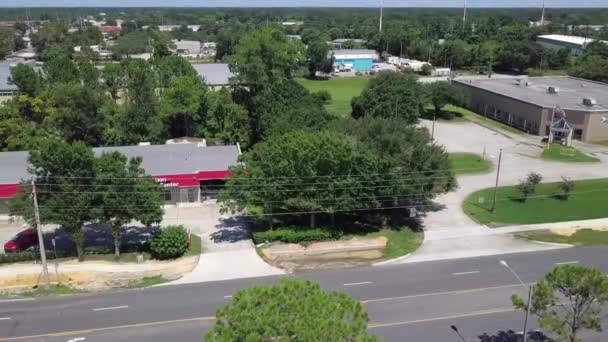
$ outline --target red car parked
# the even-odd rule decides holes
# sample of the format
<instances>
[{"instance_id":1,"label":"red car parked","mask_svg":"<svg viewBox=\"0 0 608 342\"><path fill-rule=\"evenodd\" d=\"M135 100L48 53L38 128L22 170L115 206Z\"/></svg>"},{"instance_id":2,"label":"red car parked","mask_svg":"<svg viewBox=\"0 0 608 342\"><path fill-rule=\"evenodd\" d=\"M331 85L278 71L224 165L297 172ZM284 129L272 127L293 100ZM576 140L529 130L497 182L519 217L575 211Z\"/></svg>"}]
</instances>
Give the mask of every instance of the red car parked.
<instances>
[{"instance_id":1,"label":"red car parked","mask_svg":"<svg viewBox=\"0 0 608 342\"><path fill-rule=\"evenodd\" d=\"M12 252L16 252L23 251L37 244L38 240L36 231L32 229L25 229L17 234L17 235L8 241L4 245L4 251L8 253Z\"/></svg>"}]
</instances>

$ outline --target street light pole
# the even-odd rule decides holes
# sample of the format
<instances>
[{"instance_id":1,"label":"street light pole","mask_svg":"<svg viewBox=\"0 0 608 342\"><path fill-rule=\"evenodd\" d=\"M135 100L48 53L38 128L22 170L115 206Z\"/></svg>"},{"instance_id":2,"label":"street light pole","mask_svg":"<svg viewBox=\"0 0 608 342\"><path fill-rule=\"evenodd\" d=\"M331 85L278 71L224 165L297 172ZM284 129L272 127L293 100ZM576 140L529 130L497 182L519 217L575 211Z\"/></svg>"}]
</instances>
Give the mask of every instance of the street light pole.
<instances>
[{"instance_id":1,"label":"street light pole","mask_svg":"<svg viewBox=\"0 0 608 342\"><path fill-rule=\"evenodd\" d=\"M527 332L528 320L530 312L531 302L533 290L533 285L527 286L518 275L508 264L505 260L500 260L500 264L510 270L512 274L516 277L523 287L527 288L528 290L528 300L526 306L526 311L524 320L523 335L523 342L527 342Z\"/></svg>"}]
</instances>

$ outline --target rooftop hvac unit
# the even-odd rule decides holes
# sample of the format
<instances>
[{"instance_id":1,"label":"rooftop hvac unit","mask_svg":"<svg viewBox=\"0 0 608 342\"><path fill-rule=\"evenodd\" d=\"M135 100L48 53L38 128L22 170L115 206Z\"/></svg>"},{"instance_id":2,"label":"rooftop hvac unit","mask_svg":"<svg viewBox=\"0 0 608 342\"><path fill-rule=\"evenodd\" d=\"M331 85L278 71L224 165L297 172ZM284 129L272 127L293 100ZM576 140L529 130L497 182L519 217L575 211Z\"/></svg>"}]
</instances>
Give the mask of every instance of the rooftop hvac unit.
<instances>
[{"instance_id":1,"label":"rooftop hvac unit","mask_svg":"<svg viewBox=\"0 0 608 342\"><path fill-rule=\"evenodd\" d=\"M138 146L149 146L152 144L149 142L140 142L139 141Z\"/></svg>"},{"instance_id":2,"label":"rooftop hvac unit","mask_svg":"<svg viewBox=\"0 0 608 342\"><path fill-rule=\"evenodd\" d=\"M525 84L527 86L531 86L533 83L530 81L526 81Z\"/></svg>"},{"instance_id":3,"label":"rooftop hvac unit","mask_svg":"<svg viewBox=\"0 0 608 342\"><path fill-rule=\"evenodd\" d=\"M548 89L548 93L553 94L558 94L560 89L557 87L549 86Z\"/></svg>"},{"instance_id":4,"label":"rooftop hvac unit","mask_svg":"<svg viewBox=\"0 0 608 342\"><path fill-rule=\"evenodd\" d=\"M588 106L593 106L597 104L597 103L596 99L592 98L583 98L583 102L582 100L583 105Z\"/></svg>"}]
</instances>

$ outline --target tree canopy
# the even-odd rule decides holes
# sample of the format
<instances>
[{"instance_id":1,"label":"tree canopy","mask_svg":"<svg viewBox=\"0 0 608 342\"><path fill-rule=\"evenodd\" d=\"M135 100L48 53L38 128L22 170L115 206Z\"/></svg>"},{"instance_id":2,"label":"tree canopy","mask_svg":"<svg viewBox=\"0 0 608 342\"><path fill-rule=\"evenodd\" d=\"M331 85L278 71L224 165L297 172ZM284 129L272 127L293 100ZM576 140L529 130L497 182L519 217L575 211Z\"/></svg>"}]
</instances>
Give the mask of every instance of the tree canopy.
<instances>
[{"instance_id":1,"label":"tree canopy","mask_svg":"<svg viewBox=\"0 0 608 342\"><path fill-rule=\"evenodd\" d=\"M560 265L535 284L531 303L525 303L518 295L513 295L512 299L515 307L525 311L530 304L530 311L538 316L541 327L552 332L561 340L573 342L580 341L580 331L584 329L596 331L601 331L602 314L601 316L602 305L608 302L608 277L599 270L579 265Z\"/></svg>"},{"instance_id":2,"label":"tree canopy","mask_svg":"<svg viewBox=\"0 0 608 342\"><path fill-rule=\"evenodd\" d=\"M353 98L351 102L352 114L353 118L359 118L367 116L389 118L402 118L409 124L417 122L424 104L424 95L423 90L415 75L408 73L382 72L376 77L371 79L360 96Z\"/></svg>"},{"instance_id":3,"label":"tree canopy","mask_svg":"<svg viewBox=\"0 0 608 342\"><path fill-rule=\"evenodd\" d=\"M216 325L205 336L205 341L286 341L290 340L313 341L377 341L376 337L370 335L367 331L368 316L362 305L343 292L325 292L319 285L309 281L285 278L277 284L269 286L257 286L242 290L235 294L231 303L216 312Z\"/></svg>"}]
</instances>

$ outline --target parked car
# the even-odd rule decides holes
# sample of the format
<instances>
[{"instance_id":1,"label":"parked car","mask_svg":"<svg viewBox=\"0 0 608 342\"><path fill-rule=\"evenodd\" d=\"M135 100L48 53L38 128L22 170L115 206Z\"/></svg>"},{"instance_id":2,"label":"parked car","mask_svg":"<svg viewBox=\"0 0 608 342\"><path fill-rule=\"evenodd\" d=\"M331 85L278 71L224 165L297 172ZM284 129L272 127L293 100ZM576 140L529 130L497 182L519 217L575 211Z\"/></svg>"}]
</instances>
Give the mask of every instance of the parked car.
<instances>
[{"instance_id":1,"label":"parked car","mask_svg":"<svg viewBox=\"0 0 608 342\"><path fill-rule=\"evenodd\" d=\"M36 231L32 229L25 229L17 234L17 235L8 241L4 245L4 251L7 253L23 251L28 249L38 243L38 240Z\"/></svg>"}]
</instances>

